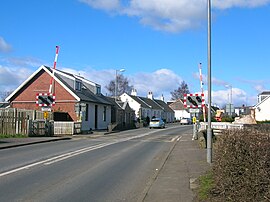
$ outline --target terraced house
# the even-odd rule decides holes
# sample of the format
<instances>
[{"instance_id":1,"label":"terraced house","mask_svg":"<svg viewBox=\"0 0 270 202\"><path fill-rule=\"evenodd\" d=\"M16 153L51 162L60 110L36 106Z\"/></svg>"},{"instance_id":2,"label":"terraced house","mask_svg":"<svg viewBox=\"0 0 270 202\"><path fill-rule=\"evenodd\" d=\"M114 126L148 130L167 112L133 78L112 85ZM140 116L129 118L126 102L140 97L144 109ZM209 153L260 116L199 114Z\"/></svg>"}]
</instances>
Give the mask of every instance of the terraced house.
<instances>
[{"instance_id":1,"label":"terraced house","mask_svg":"<svg viewBox=\"0 0 270 202\"><path fill-rule=\"evenodd\" d=\"M145 97L137 96L137 91L133 89L130 95L126 93L122 94L120 97L123 102L127 101L128 102L130 107L135 111L136 118L142 119L146 119L146 117L152 118L153 117L161 118L165 120L167 121L165 122L173 122L174 120L174 111L164 102L164 98L162 95L161 99L154 99L153 93L151 92L148 93L147 97Z\"/></svg>"}]
</instances>

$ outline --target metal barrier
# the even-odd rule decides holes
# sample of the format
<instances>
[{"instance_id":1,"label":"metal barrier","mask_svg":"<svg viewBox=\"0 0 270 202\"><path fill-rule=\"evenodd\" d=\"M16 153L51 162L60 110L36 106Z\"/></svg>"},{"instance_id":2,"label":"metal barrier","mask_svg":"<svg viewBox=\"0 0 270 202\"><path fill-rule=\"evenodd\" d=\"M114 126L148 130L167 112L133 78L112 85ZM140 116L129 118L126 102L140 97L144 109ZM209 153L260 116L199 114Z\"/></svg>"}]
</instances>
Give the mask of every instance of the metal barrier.
<instances>
[{"instance_id":1,"label":"metal barrier","mask_svg":"<svg viewBox=\"0 0 270 202\"><path fill-rule=\"evenodd\" d=\"M239 123L235 124L237 123L220 122L212 122L211 124L211 128L214 129L242 129L244 128L244 124ZM200 122L200 125L199 130L206 130L208 125L208 123L202 122Z\"/></svg>"}]
</instances>

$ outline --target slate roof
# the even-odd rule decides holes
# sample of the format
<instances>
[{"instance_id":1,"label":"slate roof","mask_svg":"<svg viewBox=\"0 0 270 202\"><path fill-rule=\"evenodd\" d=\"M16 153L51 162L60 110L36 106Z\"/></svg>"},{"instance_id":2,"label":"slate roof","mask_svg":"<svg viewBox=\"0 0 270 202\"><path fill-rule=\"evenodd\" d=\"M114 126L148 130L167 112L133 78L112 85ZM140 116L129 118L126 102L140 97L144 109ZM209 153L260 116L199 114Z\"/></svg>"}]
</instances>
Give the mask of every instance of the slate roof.
<instances>
[{"instance_id":1,"label":"slate roof","mask_svg":"<svg viewBox=\"0 0 270 202\"><path fill-rule=\"evenodd\" d=\"M55 76L67 87L83 101L98 103L100 103L108 105L112 105L112 104L104 95L100 94L95 94L89 89L85 86L83 80L82 83L83 87L82 85L81 91L76 90L66 82L62 79L60 75L56 73ZM67 73L63 71L60 71L64 74L66 74L74 78L75 78L73 74ZM86 80L88 80L84 78L80 76L82 79Z\"/></svg>"},{"instance_id":2,"label":"slate roof","mask_svg":"<svg viewBox=\"0 0 270 202\"><path fill-rule=\"evenodd\" d=\"M149 105L141 99L139 97L131 95L128 95L136 101L136 102L140 103L142 108L150 108L150 105Z\"/></svg>"},{"instance_id":3,"label":"slate roof","mask_svg":"<svg viewBox=\"0 0 270 202\"><path fill-rule=\"evenodd\" d=\"M165 111L174 113L174 112L164 101L160 100L158 100L154 99L154 100L144 97L129 95L129 96L137 102L140 103L142 108L149 108L159 110L165 110Z\"/></svg>"},{"instance_id":4,"label":"slate roof","mask_svg":"<svg viewBox=\"0 0 270 202\"><path fill-rule=\"evenodd\" d=\"M177 100L169 105L171 109L176 110L186 110L186 108L184 106L183 101L178 99L179 100Z\"/></svg>"},{"instance_id":5,"label":"slate roof","mask_svg":"<svg viewBox=\"0 0 270 202\"><path fill-rule=\"evenodd\" d=\"M9 107L10 104L7 102L0 102L0 108L5 108Z\"/></svg>"},{"instance_id":6,"label":"slate roof","mask_svg":"<svg viewBox=\"0 0 270 202\"><path fill-rule=\"evenodd\" d=\"M90 102L102 104L111 105L111 103L107 100L105 96L101 94L97 94L93 93L90 89L89 90L85 84L84 86L84 81L82 81L82 86L83 84L81 91L74 90L74 87L69 85L63 78L64 77L56 72L60 72L63 74L73 78L76 79L76 77L79 77L88 82L88 80L80 76L74 76L74 74L58 70L56 70L54 76L56 78L61 82L63 86L71 91L75 97L77 96L81 101L85 101ZM37 70L25 81L9 96L6 99L6 101L8 101L24 86L28 83L31 82L32 79L42 71L52 74L52 70L50 67L42 65L38 70ZM89 81L91 83L93 83L94 82Z\"/></svg>"},{"instance_id":7,"label":"slate roof","mask_svg":"<svg viewBox=\"0 0 270 202\"><path fill-rule=\"evenodd\" d=\"M270 91L265 91L259 94L260 95L270 95Z\"/></svg>"},{"instance_id":8,"label":"slate roof","mask_svg":"<svg viewBox=\"0 0 270 202\"><path fill-rule=\"evenodd\" d=\"M139 97L139 99L140 99L144 102L149 106L151 106L151 109L156 109L161 110L162 109L163 111L163 108L156 103L156 102L151 99L143 97Z\"/></svg>"},{"instance_id":9,"label":"slate roof","mask_svg":"<svg viewBox=\"0 0 270 202\"><path fill-rule=\"evenodd\" d=\"M115 98L111 97L106 97L106 98L111 104L112 105L116 106L118 110L123 110L121 103L123 102L121 102L115 101Z\"/></svg>"},{"instance_id":10,"label":"slate roof","mask_svg":"<svg viewBox=\"0 0 270 202\"><path fill-rule=\"evenodd\" d=\"M165 111L174 113L174 111L168 106L169 105L164 102L165 101L159 100L155 100L155 102L157 102L160 106L164 108Z\"/></svg>"}]
</instances>

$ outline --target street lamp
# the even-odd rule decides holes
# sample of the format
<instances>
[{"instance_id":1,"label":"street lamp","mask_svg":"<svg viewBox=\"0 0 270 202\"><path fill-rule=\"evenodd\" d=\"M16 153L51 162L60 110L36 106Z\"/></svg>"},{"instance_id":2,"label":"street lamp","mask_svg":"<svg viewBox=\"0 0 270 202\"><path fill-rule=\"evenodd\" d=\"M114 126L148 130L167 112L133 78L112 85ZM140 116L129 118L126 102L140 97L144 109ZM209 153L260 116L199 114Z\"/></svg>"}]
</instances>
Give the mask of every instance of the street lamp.
<instances>
[{"instance_id":1,"label":"street lamp","mask_svg":"<svg viewBox=\"0 0 270 202\"><path fill-rule=\"evenodd\" d=\"M208 0L208 4L207 8L208 12L208 119L207 138L207 161L208 163L212 163L212 138L211 119L211 0Z\"/></svg>"},{"instance_id":2,"label":"street lamp","mask_svg":"<svg viewBox=\"0 0 270 202\"><path fill-rule=\"evenodd\" d=\"M230 94L228 102L229 102L229 116L232 116L232 85L227 84L226 86L225 84L225 87L230 89Z\"/></svg>"},{"instance_id":3,"label":"street lamp","mask_svg":"<svg viewBox=\"0 0 270 202\"><path fill-rule=\"evenodd\" d=\"M115 70L115 102L117 100L118 92L118 84L117 80L118 80L117 76L117 72L124 72L125 70L126 69L121 69L119 70Z\"/></svg>"}]
</instances>

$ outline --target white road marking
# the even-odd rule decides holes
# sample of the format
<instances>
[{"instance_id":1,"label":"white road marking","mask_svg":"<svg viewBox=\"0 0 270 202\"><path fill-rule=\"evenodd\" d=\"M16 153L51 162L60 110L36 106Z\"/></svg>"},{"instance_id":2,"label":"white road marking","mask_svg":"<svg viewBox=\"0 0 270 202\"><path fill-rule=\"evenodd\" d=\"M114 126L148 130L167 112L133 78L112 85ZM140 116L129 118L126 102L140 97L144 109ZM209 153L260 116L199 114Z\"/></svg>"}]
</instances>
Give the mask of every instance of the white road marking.
<instances>
[{"instance_id":1,"label":"white road marking","mask_svg":"<svg viewBox=\"0 0 270 202\"><path fill-rule=\"evenodd\" d=\"M173 142L179 138L179 136L177 136L173 138L172 137L171 142Z\"/></svg>"},{"instance_id":2,"label":"white road marking","mask_svg":"<svg viewBox=\"0 0 270 202\"><path fill-rule=\"evenodd\" d=\"M104 143L88 147L87 147L74 151L59 155L45 160L40 161L24 166L11 170L1 173L0 172L0 177L1 177L14 173L18 172L22 170L28 169L38 165L48 165L64 160L80 154L81 154L98 149L108 146L118 143L123 142L134 139L146 136L155 132L157 131L152 131L147 133L131 137L128 137L120 139L114 142L108 143Z\"/></svg>"}]
</instances>

